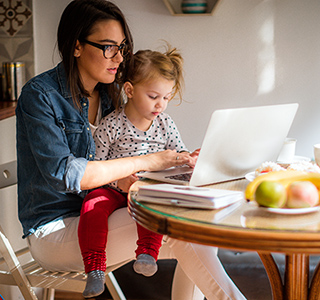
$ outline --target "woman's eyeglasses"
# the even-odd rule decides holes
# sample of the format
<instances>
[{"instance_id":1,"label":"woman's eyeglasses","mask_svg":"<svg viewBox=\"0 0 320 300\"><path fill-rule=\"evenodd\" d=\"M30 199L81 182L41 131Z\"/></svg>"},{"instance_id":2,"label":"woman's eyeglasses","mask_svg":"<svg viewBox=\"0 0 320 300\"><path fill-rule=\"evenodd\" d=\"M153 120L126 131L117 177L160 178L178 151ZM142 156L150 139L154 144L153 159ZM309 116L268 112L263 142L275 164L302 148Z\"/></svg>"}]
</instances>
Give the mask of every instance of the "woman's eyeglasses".
<instances>
[{"instance_id":1,"label":"woman's eyeglasses","mask_svg":"<svg viewBox=\"0 0 320 300\"><path fill-rule=\"evenodd\" d=\"M103 54L106 59L111 59L115 57L120 50L120 52L123 58L124 57L129 53L129 46L124 42L121 43L120 46L112 44L107 45L103 45L93 42L92 42L85 39L81 41L85 43L86 43L103 51Z\"/></svg>"}]
</instances>

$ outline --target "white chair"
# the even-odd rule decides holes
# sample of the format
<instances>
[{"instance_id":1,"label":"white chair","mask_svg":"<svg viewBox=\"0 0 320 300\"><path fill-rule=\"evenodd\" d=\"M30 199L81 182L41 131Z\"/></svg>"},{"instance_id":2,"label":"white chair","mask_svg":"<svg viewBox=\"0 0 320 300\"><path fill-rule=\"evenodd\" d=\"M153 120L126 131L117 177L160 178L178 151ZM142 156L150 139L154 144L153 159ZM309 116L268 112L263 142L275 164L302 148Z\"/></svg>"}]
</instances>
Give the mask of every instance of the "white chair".
<instances>
[{"instance_id":1,"label":"white chair","mask_svg":"<svg viewBox=\"0 0 320 300\"><path fill-rule=\"evenodd\" d=\"M14 251L1 226L1 219L0 221L0 284L5 285L13 285L18 286L25 300L38 300L38 299L32 287L44 288L43 296L43 300L54 300L54 295L55 289L59 290L82 293L85 287L86 276L85 273L67 272L51 272L43 269L32 257L28 248ZM114 270L130 261L125 261L116 265L107 268L106 275L106 285L110 293L114 300L124 300L126 299L119 286L112 272ZM16 161L0 165L0 190L17 183L16 168Z\"/></svg>"}]
</instances>

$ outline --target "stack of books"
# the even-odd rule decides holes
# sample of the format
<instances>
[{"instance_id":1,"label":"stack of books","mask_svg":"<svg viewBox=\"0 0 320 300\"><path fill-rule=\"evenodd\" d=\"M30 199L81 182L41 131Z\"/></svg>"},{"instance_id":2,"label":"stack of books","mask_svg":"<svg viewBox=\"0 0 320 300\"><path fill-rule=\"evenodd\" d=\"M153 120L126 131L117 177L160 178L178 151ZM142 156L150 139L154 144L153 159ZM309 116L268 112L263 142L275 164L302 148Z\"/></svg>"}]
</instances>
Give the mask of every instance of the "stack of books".
<instances>
[{"instance_id":1,"label":"stack of books","mask_svg":"<svg viewBox=\"0 0 320 300\"><path fill-rule=\"evenodd\" d=\"M139 187L136 200L140 202L145 202L159 204L178 206L194 208L213 209L217 209L228 206L239 201L244 200L243 192L202 187L197 187L167 184L157 184L153 185L148 185Z\"/></svg>"}]
</instances>

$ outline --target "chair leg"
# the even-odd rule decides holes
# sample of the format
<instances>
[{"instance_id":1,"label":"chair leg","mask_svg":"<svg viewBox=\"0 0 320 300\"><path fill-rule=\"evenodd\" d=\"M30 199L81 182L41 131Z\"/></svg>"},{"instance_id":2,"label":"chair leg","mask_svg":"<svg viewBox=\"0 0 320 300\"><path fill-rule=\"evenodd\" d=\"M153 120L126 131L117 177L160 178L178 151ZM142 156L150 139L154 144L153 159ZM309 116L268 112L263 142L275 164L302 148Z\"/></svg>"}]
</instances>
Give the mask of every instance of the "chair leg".
<instances>
[{"instance_id":1,"label":"chair leg","mask_svg":"<svg viewBox=\"0 0 320 300\"><path fill-rule=\"evenodd\" d=\"M43 291L43 298L41 299L46 300L54 300L55 292L56 291L52 288L45 288Z\"/></svg>"},{"instance_id":2,"label":"chair leg","mask_svg":"<svg viewBox=\"0 0 320 300\"><path fill-rule=\"evenodd\" d=\"M33 290L23 270L9 241L3 232L3 231L0 225L0 253L2 254L5 261L11 273L25 300L36 300L38 299Z\"/></svg>"},{"instance_id":3,"label":"chair leg","mask_svg":"<svg viewBox=\"0 0 320 300\"><path fill-rule=\"evenodd\" d=\"M106 275L106 279L105 282L108 289L113 299L114 300L126 300L126 298L123 293L117 281L112 272L110 272Z\"/></svg>"}]
</instances>

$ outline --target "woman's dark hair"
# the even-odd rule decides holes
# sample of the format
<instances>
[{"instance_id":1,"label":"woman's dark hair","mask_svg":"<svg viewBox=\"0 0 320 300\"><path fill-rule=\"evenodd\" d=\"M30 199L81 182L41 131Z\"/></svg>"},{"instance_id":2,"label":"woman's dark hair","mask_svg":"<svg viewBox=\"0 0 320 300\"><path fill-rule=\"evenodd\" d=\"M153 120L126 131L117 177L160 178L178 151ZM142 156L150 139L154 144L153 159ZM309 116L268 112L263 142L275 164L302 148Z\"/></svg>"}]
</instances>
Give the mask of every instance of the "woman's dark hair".
<instances>
[{"instance_id":1,"label":"woman's dark hair","mask_svg":"<svg viewBox=\"0 0 320 300\"><path fill-rule=\"evenodd\" d=\"M108 93L116 108L119 103L124 79L126 75L125 73L133 51L133 45L132 36L124 16L120 9L116 5L109 1L103 0L74 0L67 6L62 14L58 28L57 39L59 52L66 72L68 84L74 101L79 107L79 96L89 96L81 81L79 72L74 52L77 40L81 41L87 38L92 32L94 25L98 22L108 20L118 20L122 26L129 49L129 53L120 65L114 82L110 84L98 84L106 86Z\"/></svg>"}]
</instances>

